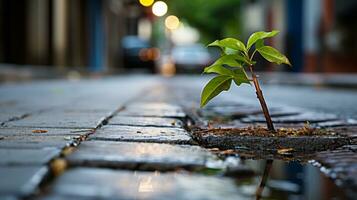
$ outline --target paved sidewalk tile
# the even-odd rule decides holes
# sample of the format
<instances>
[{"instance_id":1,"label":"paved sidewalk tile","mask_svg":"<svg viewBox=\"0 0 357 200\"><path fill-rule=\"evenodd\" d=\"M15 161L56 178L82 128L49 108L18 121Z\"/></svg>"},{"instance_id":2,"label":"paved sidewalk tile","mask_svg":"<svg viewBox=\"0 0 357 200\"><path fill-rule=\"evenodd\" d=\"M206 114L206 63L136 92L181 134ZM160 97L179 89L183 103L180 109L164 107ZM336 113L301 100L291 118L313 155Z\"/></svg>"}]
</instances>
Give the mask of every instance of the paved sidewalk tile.
<instances>
[{"instance_id":1,"label":"paved sidewalk tile","mask_svg":"<svg viewBox=\"0 0 357 200\"><path fill-rule=\"evenodd\" d=\"M340 180L343 187L353 187L357 190L357 154L353 151L353 147L356 148L356 145L346 145L346 146L333 150L321 152L316 155L315 160L324 166L326 175L336 180Z\"/></svg>"},{"instance_id":2,"label":"paved sidewalk tile","mask_svg":"<svg viewBox=\"0 0 357 200\"><path fill-rule=\"evenodd\" d=\"M52 128L87 128L87 129L91 128L95 128L101 120L105 117L107 113L99 113L93 112L89 113L56 111L49 111L45 112L35 115L31 115L23 119L6 123L5 122L5 126L12 127L17 127Z\"/></svg>"},{"instance_id":3,"label":"paved sidewalk tile","mask_svg":"<svg viewBox=\"0 0 357 200\"><path fill-rule=\"evenodd\" d=\"M233 116L235 118L239 118L246 117L250 115L259 116L263 115L263 113L260 106L244 105L243 103L242 105L236 106L212 106L201 110L201 114L205 117L229 116ZM295 115L300 114L301 110L300 111L296 109L284 107L270 107L269 110L271 116L274 117L284 116Z\"/></svg>"},{"instance_id":4,"label":"paved sidewalk tile","mask_svg":"<svg viewBox=\"0 0 357 200\"><path fill-rule=\"evenodd\" d=\"M86 168L76 168L66 172L55 181L52 195L60 197L63 196L73 199L83 197L90 199L146 199L165 200L169 199L186 200L195 200L199 199L212 200L223 199L227 200L246 199L250 199L253 197L244 197L239 193L233 180L227 178L207 176L197 175L191 175L172 173L144 172L134 171L126 171L106 169Z\"/></svg>"},{"instance_id":5,"label":"paved sidewalk tile","mask_svg":"<svg viewBox=\"0 0 357 200\"><path fill-rule=\"evenodd\" d=\"M163 103L133 103L135 104L130 104L127 106L125 106L125 109L119 112L118 115L121 116L134 116L153 117L161 117L178 118L182 118L186 117L186 115L180 106Z\"/></svg>"},{"instance_id":6,"label":"paved sidewalk tile","mask_svg":"<svg viewBox=\"0 0 357 200\"><path fill-rule=\"evenodd\" d=\"M61 128L63 129L57 128L42 128L36 127L32 128L26 127L1 127L0 130L0 137L11 136L74 136L85 135L91 132L91 129L75 129Z\"/></svg>"},{"instance_id":7,"label":"paved sidewalk tile","mask_svg":"<svg viewBox=\"0 0 357 200\"><path fill-rule=\"evenodd\" d=\"M203 168L206 166L206 162L213 161L217 158L214 155L205 149L198 146L151 143L123 142L97 141L85 141L80 145L78 150L67 157L71 165L94 166L109 167L130 169L151 170L171 170L179 168L193 169L198 168Z\"/></svg>"},{"instance_id":8,"label":"paved sidewalk tile","mask_svg":"<svg viewBox=\"0 0 357 200\"><path fill-rule=\"evenodd\" d=\"M337 116L332 114L312 113L305 112L297 115L286 116L276 117L272 117L273 122L278 123L297 123L301 122L303 123L307 121L311 123L322 122L330 121L332 120L336 120ZM252 116L245 118L242 119L243 122L251 123L258 122L264 122L266 121L263 115L259 115L261 116Z\"/></svg>"},{"instance_id":9,"label":"paved sidewalk tile","mask_svg":"<svg viewBox=\"0 0 357 200\"><path fill-rule=\"evenodd\" d=\"M47 167L41 166L0 166L0 176L2 181L0 181L0 199L7 199L4 197L8 196L10 200L10 196L26 196L34 192L39 184L41 182L48 172Z\"/></svg>"},{"instance_id":10,"label":"paved sidewalk tile","mask_svg":"<svg viewBox=\"0 0 357 200\"><path fill-rule=\"evenodd\" d=\"M123 126L119 126L107 125L99 129L93 134L89 136L89 139L96 140L101 140L124 141L149 142L167 143L188 144L194 143L189 134L186 130L179 128L169 128L147 127L141 127Z\"/></svg>"},{"instance_id":11,"label":"paved sidewalk tile","mask_svg":"<svg viewBox=\"0 0 357 200\"><path fill-rule=\"evenodd\" d=\"M150 117L140 117L120 116L114 116L114 117L110 119L108 124L111 125L118 125L137 126L157 127L166 127L181 128L183 127L183 123L181 120L177 119L168 118Z\"/></svg>"},{"instance_id":12,"label":"paved sidewalk tile","mask_svg":"<svg viewBox=\"0 0 357 200\"><path fill-rule=\"evenodd\" d=\"M50 148L44 148L42 149L0 149L0 166L21 165L40 165L48 163L50 160L59 155L61 150L60 149Z\"/></svg>"},{"instance_id":13,"label":"paved sidewalk tile","mask_svg":"<svg viewBox=\"0 0 357 200\"><path fill-rule=\"evenodd\" d=\"M73 137L67 136L43 136L39 135L37 136L1 136L0 141L0 148L12 148L16 149L33 148L42 148L51 147L61 149L74 143L74 141Z\"/></svg>"},{"instance_id":14,"label":"paved sidewalk tile","mask_svg":"<svg viewBox=\"0 0 357 200\"><path fill-rule=\"evenodd\" d=\"M133 102L135 103L130 103L124 107L129 110L136 109L148 109L165 110L169 110L182 111L182 109L179 105L175 104L166 103L162 102L152 102L148 103L140 102Z\"/></svg>"}]
</instances>

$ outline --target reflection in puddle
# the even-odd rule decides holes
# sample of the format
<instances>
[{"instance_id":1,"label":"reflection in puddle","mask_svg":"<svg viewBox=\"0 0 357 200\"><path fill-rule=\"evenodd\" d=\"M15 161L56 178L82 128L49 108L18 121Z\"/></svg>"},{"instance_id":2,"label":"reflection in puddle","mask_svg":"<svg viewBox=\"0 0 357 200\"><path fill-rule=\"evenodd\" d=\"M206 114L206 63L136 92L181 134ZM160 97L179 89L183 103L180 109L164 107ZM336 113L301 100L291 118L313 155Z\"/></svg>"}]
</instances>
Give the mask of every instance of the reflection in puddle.
<instances>
[{"instance_id":1,"label":"reflection in puddle","mask_svg":"<svg viewBox=\"0 0 357 200\"><path fill-rule=\"evenodd\" d=\"M270 160L266 161L262 160L244 160L243 162L250 167L261 173L262 175L254 178L237 181L239 191L246 196L255 197L258 199L304 199L322 200L329 199L347 199L345 191L338 187L317 168L309 164L303 165L298 162L286 162L279 160Z\"/></svg>"},{"instance_id":2,"label":"reflection in puddle","mask_svg":"<svg viewBox=\"0 0 357 200\"><path fill-rule=\"evenodd\" d=\"M153 192L152 178L150 175L149 177L145 177L141 178L141 180L139 182L138 192L140 193L147 192Z\"/></svg>"},{"instance_id":3,"label":"reflection in puddle","mask_svg":"<svg viewBox=\"0 0 357 200\"><path fill-rule=\"evenodd\" d=\"M160 184L159 178L160 180L160 172L158 171L154 171L156 172L150 173L150 175L146 174L147 175L138 175L137 172L134 172L134 176L137 176L138 182L138 187L137 191L140 193L150 193L157 192L155 189L157 190L159 187L160 189L161 190L166 188L162 186L160 186L159 182Z\"/></svg>"},{"instance_id":4,"label":"reflection in puddle","mask_svg":"<svg viewBox=\"0 0 357 200\"><path fill-rule=\"evenodd\" d=\"M262 193L266 184L266 182L268 179L268 177L270 173L273 162L273 160L267 160L265 166L262 178L261 177L261 181L256 191L256 199L258 200L262 197Z\"/></svg>"}]
</instances>

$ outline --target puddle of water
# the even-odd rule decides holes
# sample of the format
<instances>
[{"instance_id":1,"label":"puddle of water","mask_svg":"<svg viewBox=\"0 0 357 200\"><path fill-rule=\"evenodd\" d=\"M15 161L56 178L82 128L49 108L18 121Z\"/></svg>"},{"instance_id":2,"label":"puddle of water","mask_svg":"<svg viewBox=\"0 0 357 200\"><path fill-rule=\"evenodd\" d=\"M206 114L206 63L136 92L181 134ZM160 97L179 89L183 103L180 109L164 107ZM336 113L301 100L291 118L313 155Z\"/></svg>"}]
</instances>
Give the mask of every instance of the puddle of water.
<instances>
[{"instance_id":1,"label":"puddle of water","mask_svg":"<svg viewBox=\"0 0 357 200\"><path fill-rule=\"evenodd\" d=\"M293 200L298 199L324 200L331 199L347 199L347 194L340 188L339 188L316 167L309 164L302 165L298 162L286 162L279 160L274 160L267 180L264 188L262 192L262 200L267 199L273 199L282 200L289 199ZM257 189L261 181L264 168L266 164L266 160L243 160L243 163L256 171L259 175L249 179L237 180L238 189L241 193L247 196L255 197Z\"/></svg>"}]
</instances>

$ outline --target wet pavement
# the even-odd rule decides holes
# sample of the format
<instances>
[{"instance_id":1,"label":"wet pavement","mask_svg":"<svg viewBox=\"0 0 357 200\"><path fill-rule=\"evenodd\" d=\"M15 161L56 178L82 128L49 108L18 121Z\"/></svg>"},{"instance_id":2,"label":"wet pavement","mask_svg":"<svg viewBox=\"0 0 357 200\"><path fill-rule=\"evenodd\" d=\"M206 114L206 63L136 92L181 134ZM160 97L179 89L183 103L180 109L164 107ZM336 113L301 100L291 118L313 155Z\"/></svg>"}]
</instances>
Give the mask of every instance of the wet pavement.
<instances>
[{"instance_id":1,"label":"wet pavement","mask_svg":"<svg viewBox=\"0 0 357 200\"><path fill-rule=\"evenodd\" d=\"M258 151L246 151L246 149L229 149L205 148L191 136L195 128L222 127L244 127L252 125L264 125L263 120L253 89L248 87L233 89L232 93L224 93L204 109L198 109L200 92L207 78L192 76L185 76L174 78L164 78L152 76L125 76L102 79L74 81L43 81L28 83L1 85L0 90L0 178L0 199L211 199L253 199L262 174L266 156ZM278 199L355 199L357 189L356 122L353 118L357 112L354 106L357 93L353 90L290 86L262 85L272 111L277 127L302 127L307 120L314 127L327 127L348 138L350 142L337 148L298 157L290 154L268 157L275 159L267 186L263 192L263 198Z\"/></svg>"}]
</instances>

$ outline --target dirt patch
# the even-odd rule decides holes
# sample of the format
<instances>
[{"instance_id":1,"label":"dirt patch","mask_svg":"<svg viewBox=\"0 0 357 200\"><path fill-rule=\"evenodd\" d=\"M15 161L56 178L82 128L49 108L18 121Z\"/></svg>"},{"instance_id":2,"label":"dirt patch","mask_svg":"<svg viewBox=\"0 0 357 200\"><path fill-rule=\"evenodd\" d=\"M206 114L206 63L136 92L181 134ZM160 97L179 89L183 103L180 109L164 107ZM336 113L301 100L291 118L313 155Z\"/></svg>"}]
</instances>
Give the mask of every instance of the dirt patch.
<instances>
[{"instance_id":1,"label":"dirt patch","mask_svg":"<svg viewBox=\"0 0 357 200\"><path fill-rule=\"evenodd\" d=\"M204 130L196 131L196 134L200 134L205 135L205 134L226 136L248 136L271 137L276 137L299 136L335 136L336 134L337 133L331 130L312 128L305 126L306 127L298 128L280 128L273 132L263 127L257 127L235 128L213 128Z\"/></svg>"},{"instance_id":2,"label":"dirt patch","mask_svg":"<svg viewBox=\"0 0 357 200\"><path fill-rule=\"evenodd\" d=\"M282 155L286 154L289 155L295 152L313 152L322 151L330 149L334 149L343 145L351 143L349 137L342 136L332 130L304 127L295 129L291 128L279 128L276 132L272 132L262 127L247 127L245 128L213 129L201 130L195 131L192 133L195 140L203 146L210 148L218 148L222 150L229 149L263 151L268 151L268 152Z\"/></svg>"}]
</instances>

